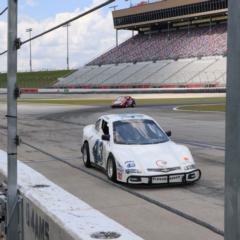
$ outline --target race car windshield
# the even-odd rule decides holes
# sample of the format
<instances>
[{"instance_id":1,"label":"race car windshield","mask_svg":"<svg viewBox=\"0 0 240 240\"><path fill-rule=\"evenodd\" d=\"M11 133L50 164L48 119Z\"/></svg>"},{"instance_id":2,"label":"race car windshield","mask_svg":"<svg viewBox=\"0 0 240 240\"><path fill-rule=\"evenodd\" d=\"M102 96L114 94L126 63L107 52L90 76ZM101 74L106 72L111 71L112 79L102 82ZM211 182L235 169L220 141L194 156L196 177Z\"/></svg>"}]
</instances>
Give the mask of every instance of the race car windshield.
<instances>
[{"instance_id":1,"label":"race car windshield","mask_svg":"<svg viewBox=\"0 0 240 240\"><path fill-rule=\"evenodd\" d=\"M113 123L113 128L114 142L118 144L129 144L138 145L153 144L162 143L168 141L168 138L164 132L156 125L154 121L146 119L144 120L131 120L117 121Z\"/></svg>"},{"instance_id":2,"label":"race car windshield","mask_svg":"<svg viewBox=\"0 0 240 240\"><path fill-rule=\"evenodd\" d=\"M125 99L125 97L121 96L117 98L116 101L121 101Z\"/></svg>"}]
</instances>

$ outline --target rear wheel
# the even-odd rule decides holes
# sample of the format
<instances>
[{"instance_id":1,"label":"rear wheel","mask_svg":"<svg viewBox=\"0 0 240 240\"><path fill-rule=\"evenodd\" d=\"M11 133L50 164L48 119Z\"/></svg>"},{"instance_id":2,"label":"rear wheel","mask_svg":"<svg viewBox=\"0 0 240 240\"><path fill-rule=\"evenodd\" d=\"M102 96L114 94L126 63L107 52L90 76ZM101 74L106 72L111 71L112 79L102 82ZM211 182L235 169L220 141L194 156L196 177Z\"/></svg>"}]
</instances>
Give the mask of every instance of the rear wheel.
<instances>
[{"instance_id":1,"label":"rear wheel","mask_svg":"<svg viewBox=\"0 0 240 240\"><path fill-rule=\"evenodd\" d=\"M107 163L107 171L106 171L108 179L112 180L111 181L115 182L117 181L116 170L116 163L113 157L114 156L109 156Z\"/></svg>"},{"instance_id":2,"label":"rear wheel","mask_svg":"<svg viewBox=\"0 0 240 240\"><path fill-rule=\"evenodd\" d=\"M83 146L83 152L82 156L83 162L85 166L85 167L90 168L91 166L90 157L89 150L89 146L87 142L85 142Z\"/></svg>"}]
</instances>

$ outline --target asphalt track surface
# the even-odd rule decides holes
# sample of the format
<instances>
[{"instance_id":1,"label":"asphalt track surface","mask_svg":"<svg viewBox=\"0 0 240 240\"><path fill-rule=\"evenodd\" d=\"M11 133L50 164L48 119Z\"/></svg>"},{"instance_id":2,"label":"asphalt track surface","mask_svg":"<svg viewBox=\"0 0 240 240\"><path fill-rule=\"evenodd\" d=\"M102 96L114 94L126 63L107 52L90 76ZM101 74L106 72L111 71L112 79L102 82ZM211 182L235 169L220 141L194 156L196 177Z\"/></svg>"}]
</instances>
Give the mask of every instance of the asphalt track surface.
<instances>
[{"instance_id":1,"label":"asphalt track surface","mask_svg":"<svg viewBox=\"0 0 240 240\"><path fill-rule=\"evenodd\" d=\"M22 105L19 109L18 127L22 142L19 148L19 159L45 175L50 179L110 217L124 225L147 240L167 239L223 239L224 181L224 135L225 113L201 113L195 112L173 111L173 107L180 106L175 104L162 104L160 105L138 106L133 109L112 109L108 107L79 107L27 105ZM123 184L114 184L108 181L104 173L98 170L84 168L81 158L80 147L81 147L82 129L85 125L92 123L104 113L134 112L148 114L158 121L165 130L172 130L172 140L189 146L198 166L203 172L202 180L193 185L174 187L130 187ZM3 105L0 109L0 144L1 148L6 149L6 127L5 110Z\"/></svg>"}]
</instances>

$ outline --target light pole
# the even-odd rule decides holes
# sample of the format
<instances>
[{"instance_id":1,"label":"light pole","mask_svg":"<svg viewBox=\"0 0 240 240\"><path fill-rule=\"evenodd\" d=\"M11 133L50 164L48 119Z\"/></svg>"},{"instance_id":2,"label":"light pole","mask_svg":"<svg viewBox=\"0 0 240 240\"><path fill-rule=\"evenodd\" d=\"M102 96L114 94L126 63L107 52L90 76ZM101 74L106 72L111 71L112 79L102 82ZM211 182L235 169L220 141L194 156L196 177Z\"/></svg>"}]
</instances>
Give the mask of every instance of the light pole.
<instances>
[{"instance_id":1,"label":"light pole","mask_svg":"<svg viewBox=\"0 0 240 240\"><path fill-rule=\"evenodd\" d=\"M240 1L230 0L228 7L228 39L227 74L227 82L226 119L226 138L225 142L226 146L225 163L225 227L224 240L240 240L240 170L240 133L240 113L239 109L240 97L240 83L239 79L240 71L239 65L240 57L240 32L238 26L240 15Z\"/></svg>"},{"instance_id":2,"label":"light pole","mask_svg":"<svg viewBox=\"0 0 240 240\"><path fill-rule=\"evenodd\" d=\"M7 51L8 56L7 85L8 92L7 99L7 122L8 136L7 141L8 165L7 172L8 170L7 183L7 235L6 240L20 240L19 231L19 211L18 204L19 198L18 198L17 175L17 147L19 140L17 133L17 95L18 90L17 85L17 33L18 0L8 0L8 53Z\"/></svg>"},{"instance_id":3,"label":"light pole","mask_svg":"<svg viewBox=\"0 0 240 240\"><path fill-rule=\"evenodd\" d=\"M69 70L69 29L70 23L67 24L62 27L66 27L67 31L67 60L66 58L67 62L67 70Z\"/></svg>"},{"instance_id":4,"label":"light pole","mask_svg":"<svg viewBox=\"0 0 240 240\"><path fill-rule=\"evenodd\" d=\"M30 61L29 59L30 72L32 72L32 59L31 44L31 36L32 28L28 28L27 30L26 28L26 32L29 32L29 36L30 40L29 44L30 48Z\"/></svg>"},{"instance_id":5,"label":"light pole","mask_svg":"<svg viewBox=\"0 0 240 240\"><path fill-rule=\"evenodd\" d=\"M118 47L118 30L116 27L116 47ZM113 9L113 11L115 11L118 5L115 5L108 8Z\"/></svg>"},{"instance_id":6,"label":"light pole","mask_svg":"<svg viewBox=\"0 0 240 240\"><path fill-rule=\"evenodd\" d=\"M125 0L126 2L129 1L130 7L132 7L133 6L132 1L132 0Z\"/></svg>"},{"instance_id":7,"label":"light pole","mask_svg":"<svg viewBox=\"0 0 240 240\"><path fill-rule=\"evenodd\" d=\"M170 22L168 20L168 34L167 37L169 41L170 39Z\"/></svg>"}]
</instances>

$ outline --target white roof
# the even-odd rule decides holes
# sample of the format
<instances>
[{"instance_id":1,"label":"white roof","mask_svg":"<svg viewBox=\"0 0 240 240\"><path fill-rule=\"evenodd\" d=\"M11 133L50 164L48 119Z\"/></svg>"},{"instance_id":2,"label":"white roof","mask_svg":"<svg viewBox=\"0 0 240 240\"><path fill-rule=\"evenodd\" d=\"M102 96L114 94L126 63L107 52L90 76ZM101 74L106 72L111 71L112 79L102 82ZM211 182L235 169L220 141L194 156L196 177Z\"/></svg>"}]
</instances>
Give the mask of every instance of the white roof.
<instances>
[{"instance_id":1,"label":"white roof","mask_svg":"<svg viewBox=\"0 0 240 240\"><path fill-rule=\"evenodd\" d=\"M104 118L106 121L110 121L112 122L122 120L139 119L153 119L149 116L144 114L134 113L122 113L118 114L114 114L104 115L100 118Z\"/></svg>"}]
</instances>

